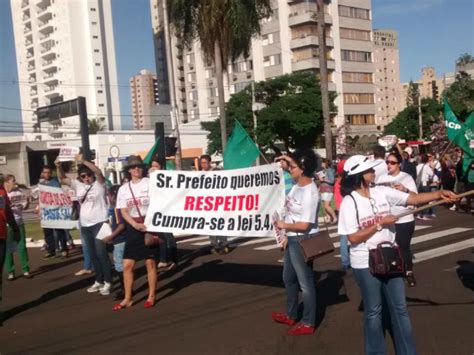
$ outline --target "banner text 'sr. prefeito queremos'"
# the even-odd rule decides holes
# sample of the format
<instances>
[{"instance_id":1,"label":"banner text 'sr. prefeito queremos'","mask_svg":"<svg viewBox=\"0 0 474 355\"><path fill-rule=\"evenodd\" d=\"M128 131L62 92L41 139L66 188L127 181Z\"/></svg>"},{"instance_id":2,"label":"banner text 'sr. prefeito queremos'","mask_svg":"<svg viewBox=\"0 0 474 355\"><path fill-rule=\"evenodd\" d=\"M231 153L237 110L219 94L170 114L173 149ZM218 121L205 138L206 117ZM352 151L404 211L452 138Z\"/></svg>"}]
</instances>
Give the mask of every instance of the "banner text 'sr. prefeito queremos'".
<instances>
[{"instance_id":1,"label":"banner text 'sr. prefeito queremos'","mask_svg":"<svg viewBox=\"0 0 474 355\"><path fill-rule=\"evenodd\" d=\"M273 235L272 229L271 216L274 212L282 209L284 204L284 183L281 168L276 164L241 169L222 171L198 172L168 171L157 171L150 176L150 205L145 222L148 230L158 232L173 232L208 235L245 236L268 237Z\"/></svg>"}]
</instances>

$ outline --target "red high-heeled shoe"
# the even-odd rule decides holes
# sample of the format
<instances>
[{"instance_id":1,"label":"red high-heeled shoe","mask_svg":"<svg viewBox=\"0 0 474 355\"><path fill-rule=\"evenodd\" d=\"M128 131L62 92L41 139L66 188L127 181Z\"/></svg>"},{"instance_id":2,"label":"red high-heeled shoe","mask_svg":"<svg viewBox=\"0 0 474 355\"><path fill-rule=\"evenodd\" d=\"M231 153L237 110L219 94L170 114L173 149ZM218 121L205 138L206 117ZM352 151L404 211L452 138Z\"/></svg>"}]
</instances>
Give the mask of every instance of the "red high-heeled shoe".
<instances>
[{"instance_id":1,"label":"red high-heeled shoe","mask_svg":"<svg viewBox=\"0 0 474 355\"><path fill-rule=\"evenodd\" d=\"M119 303L114 305L113 307L113 311L119 311L124 309L129 308L132 306L133 302L132 301L126 304Z\"/></svg>"},{"instance_id":2,"label":"red high-heeled shoe","mask_svg":"<svg viewBox=\"0 0 474 355\"><path fill-rule=\"evenodd\" d=\"M145 300L144 307L145 308L152 308L154 306L155 302L154 300L150 301L151 300L147 300L146 302Z\"/></svg>"}]
</instances>

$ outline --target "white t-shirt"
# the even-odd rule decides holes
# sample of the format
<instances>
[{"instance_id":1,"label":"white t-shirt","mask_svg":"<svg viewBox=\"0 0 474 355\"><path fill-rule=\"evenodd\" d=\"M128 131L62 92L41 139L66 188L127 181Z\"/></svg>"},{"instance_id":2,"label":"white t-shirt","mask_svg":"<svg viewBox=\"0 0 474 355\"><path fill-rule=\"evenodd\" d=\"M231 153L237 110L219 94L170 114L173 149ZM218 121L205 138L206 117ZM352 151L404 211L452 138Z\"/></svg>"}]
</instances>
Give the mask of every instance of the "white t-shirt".
<instances>
[{"instance_id":1,"label":"white t-shirt","mask_svg":"<svg viewBox=\"0 0 474 355\"><path fill-rule=\"evenodd\" d=\"M141 216L145 218L149 204L149 196L148 192L149 188L149 178L144 177L139 181L141 182L136 183L130 182L123 185L119 189L117 197L116 208L128 208L129 216L136 218ZM140 211L138 214L137 204ZM133 190L133 196L130 189L130 188ZM135 195L135 201L133 197Z\"/></svg>"},{"instance_id":2,"label":"white t-shirt","mask_svg":"<svg viewBox=\"0 0 474 355\"><path fill-rule=\"evenodd\" d=\"M373 161L380 161L380 163L376 166L374 167L375 173L375 183L378 183L381 176L388 174L388 171L387 166L384 159L376 159Z\"/></svg>"},{"instance_id":3,"label":"white t-shirt","mask_svg":"<svg viewBox=\"0 0 474 355\"><path fill-rule=\"evenodd\" d=\"M379 179L379 183L392 183L390 184L398 183L402 185L410 191L416 193L418 193L415 182L412 177L408 173L401 172L395 176L387 174L383 176ZM413 206L407 206L407 207L395 205L391 207L390 213L394 215L398 215L413 209ZM411 214L397 220L396 224L400 224L414 221L414 216Z\"/></svg>"},{"instance_id":4,"label":"white t-shirt","mask_svg":"<svg viewBox=\"0 0 474 355\"><path fill-rule=\"evenodd\" d=\"M285 218L286 223L306 222L310 223L310 229L308 234L312 234L317 233L319 229L317 220L318 214L320 197L318 188L315 183L310 183L310 184L303 186L294 185L286 197L285 206L286 211ZM287 236L296 236L303 233L287 232Z\"/></svg>"},{"instance_id":5,"label":"white t-shirt","mask_svg":"<svg viewBox=\"0 0 474 355\"><path fill-rule=\"evenodd\" d=\"M430 164L418 164L416 168L417 172L417 176L421 173L422 173L421 178L421 185L424 186L428 186L428 182L433 179L434 175L434 173L432 169L429 165Z\"/></svg>"},{"instance_id":6,"label":"white t-shirt","mask_svg":"<svg viewBox=\"0 0 474 355\"><path fill-rule=\"evenodd\" d=\"M346 195L341 203L338 226L338 235L350 235L356 233L359 229L363 229L376 224L385 216L390 214L390 208L394 205L405 205L409 194L387 187L379 186L370 189L370 199L362 196L355 191L351 193L354 199ZM368 268L369 253L369 249L374 249L379 243L387 241L395 243L395 225L389 227L385 227L379 232L377 232L364 242L356 244L351 244L350 251L350 262L352 267L356 269L361 269ZM357 219L356 208L354 204L354 200L357 206L359 221Z\"/></svg>"},{"instance_id":7,"label":"white t-shirt","mask_svg":"<svg viewBox=\"0 0 474 355\"><path fill-rule=\"evenodd\" d=\"M106 221L108 218L108 206L105 188L106 187L96 181L91 185L87 185L77 180L73 179L71 182L71 188L75 190L77 198L80 204L80 210L79 219L82 227L88 227Z\"/></svg>"}]
</instances>

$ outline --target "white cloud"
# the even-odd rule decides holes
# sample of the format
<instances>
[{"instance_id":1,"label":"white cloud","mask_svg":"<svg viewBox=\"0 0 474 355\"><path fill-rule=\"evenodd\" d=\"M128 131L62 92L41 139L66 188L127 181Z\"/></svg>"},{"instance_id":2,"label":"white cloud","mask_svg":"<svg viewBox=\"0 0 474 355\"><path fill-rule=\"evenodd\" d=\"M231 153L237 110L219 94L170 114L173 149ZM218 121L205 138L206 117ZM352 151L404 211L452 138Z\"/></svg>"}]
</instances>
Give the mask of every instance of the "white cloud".
<instances>
[{"instance_id":1,"label":"white cloud","mask_svg":"<svg viewBox=\"0 0 474 355\"><path fill-rule=\"evenodd\" d=\"M398 14L416 12L427 10L433 7L436 7L442 4L443 0L373 0L373 9L376 14Z\"/></svg>"}]
</instances>

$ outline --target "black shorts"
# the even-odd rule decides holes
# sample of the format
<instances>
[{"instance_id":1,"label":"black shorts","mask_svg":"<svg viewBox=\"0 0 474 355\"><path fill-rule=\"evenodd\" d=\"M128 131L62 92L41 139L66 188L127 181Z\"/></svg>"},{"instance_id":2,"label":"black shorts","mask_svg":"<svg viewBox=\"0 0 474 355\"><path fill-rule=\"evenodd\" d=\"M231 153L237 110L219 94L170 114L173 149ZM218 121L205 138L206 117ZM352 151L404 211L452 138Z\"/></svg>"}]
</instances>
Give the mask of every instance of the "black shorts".
<instances>
[{"instance_id":1,"label":"black shorts","mask_svg":"<svg viewBox=\"0 0 474 355\"><path fill-rule=\"evenodd\" d=\"M144 238L144 233L137 230L133 228L133 227L126 223L125 239L125 243L123 259L129 259L137 261L142 260L152 259L156 260L159 259L159 248L154 247L152 248L145 245Z\"/></svg>"}]
</instances>

